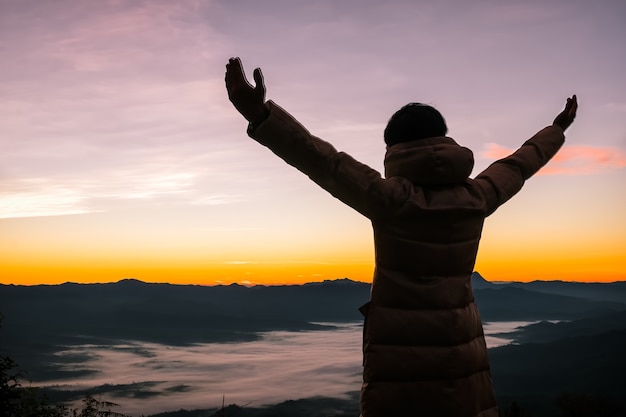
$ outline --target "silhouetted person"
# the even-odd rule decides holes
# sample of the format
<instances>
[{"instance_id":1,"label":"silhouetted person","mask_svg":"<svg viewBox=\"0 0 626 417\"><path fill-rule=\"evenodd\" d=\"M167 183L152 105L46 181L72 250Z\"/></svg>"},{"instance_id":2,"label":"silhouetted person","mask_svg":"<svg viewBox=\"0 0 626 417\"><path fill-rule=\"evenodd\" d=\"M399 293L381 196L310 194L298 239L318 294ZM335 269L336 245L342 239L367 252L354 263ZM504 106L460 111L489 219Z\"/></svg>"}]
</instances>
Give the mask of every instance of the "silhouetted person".
<instances>
[{"instance_id":1,"label":"silhouetted person","mask_svg":"<svg viewBox=\"0 0 626 417\"><path fill-rule=\"evenodd\" d=\"M248 134L333 195L371 220L374 232L375 268L370 301L362 310L365 316L363 349L364 367L360 406L362 417L438 416L489 417L498 415L490 374L487 352L482 326L471 288L471 280L484 219L520 190L525 180L538 171L559 149L564 141L564 131L574 120L577 108L576 96L567 99L567 104L551 125L541 130L511 155L495 162L473 179L469 178L473 165L473 153L447 136L445 120L435 108L414 102L403 107L392 116L384 132L387 149L384 162L385 179L378 172L312 135L290 115L271 101L265 101L265 88L260 68L254 71L255 87L247 82L240 59L232 57L226 67L226 85L231 102L249 122Z\"/></svg>"}]
</instances>

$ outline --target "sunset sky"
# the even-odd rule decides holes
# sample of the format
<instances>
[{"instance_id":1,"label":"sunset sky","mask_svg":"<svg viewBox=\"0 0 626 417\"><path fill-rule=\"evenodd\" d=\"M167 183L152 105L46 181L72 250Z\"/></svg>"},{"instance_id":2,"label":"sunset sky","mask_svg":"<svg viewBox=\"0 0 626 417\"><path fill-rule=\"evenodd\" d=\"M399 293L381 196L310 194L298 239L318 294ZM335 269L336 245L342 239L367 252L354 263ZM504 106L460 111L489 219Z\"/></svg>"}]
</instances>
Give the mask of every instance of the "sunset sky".
<instances>
[{"instance_id":1,"label":"sunset sky","mask_svg":"<svg viewBox=\"0 0 626 417\"><path fill-rule=\"evenodd\" d=\"M475 151L475 174L553 121L571 94L579 95L579 112L561 153L513 199L487 220L475 270L492 281L552 279L591 281L626 280L626 4L621 0L442 1L298 0L97 0L0 0L0 284L26 284L116 281L130 277L150 282L193 283L298 283L340 278L369 281L374 270L371 224L245 135L246 123L228 101L224 87L224 67L230 56L240 56L249 75L254 67L263 68L269 97L296 116L310 131L380 171L385 151L381 133L391 113L410 101L421 101L437 107L448 121L449 135Z\"/></svg>"}]
</instances>

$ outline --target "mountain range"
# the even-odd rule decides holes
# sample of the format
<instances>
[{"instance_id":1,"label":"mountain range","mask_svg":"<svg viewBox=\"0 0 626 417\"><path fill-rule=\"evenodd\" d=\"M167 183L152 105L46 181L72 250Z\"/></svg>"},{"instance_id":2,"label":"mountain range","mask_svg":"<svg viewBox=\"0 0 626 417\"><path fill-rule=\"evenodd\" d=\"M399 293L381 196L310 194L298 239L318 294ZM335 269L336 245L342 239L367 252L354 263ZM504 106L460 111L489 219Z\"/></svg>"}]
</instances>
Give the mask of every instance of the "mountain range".
<instances>
[{"instance_id":1,"label":"mountain range","mask_svg":"<svg viewBox=\"0 0 626 417\"><path fill-rule=\"evenodd\" d=\"M8 354L29 371L29 377L36 380L45 380L59 375L62 370L44 365L59 346L86 343L113 344L117 341L130 339L174 345L183 345L202 342L232 342L254 340L265 331L319 329L331 326L333 322L350 322L362 320L357 308L369 300L370 284L344 279L299 285L249 287L238 285L206 286L154 284L129 279L107 284L74 284L28 286L0 285L0 312L4 317L0 334L0 355ZM522 399L538 407L535 415L554 413L548 404L560 392L598 392L615 396L626 391L626 360L623 353L626 349L626 282L604 283L579 283L558 281L521 283L493 283L475 273L471 280L483 322L502 321L538 321L515 332L515 344L489 350L497 397L503 402Z\"/></svg>"}]
</instances>

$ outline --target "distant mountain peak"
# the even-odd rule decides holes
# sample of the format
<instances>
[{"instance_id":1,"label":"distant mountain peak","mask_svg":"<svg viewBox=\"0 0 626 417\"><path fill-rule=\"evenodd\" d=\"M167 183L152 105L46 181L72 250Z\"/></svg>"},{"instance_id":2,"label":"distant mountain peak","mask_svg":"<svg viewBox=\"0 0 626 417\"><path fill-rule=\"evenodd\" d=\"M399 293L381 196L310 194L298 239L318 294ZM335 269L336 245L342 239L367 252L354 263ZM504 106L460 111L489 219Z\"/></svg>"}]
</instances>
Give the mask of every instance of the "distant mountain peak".
<instances>
[{"instance_id":1,"label":"distant mountain peak","mask_svg":"<svg viewBox=\"0 0 626 417\"><path fill-rule=\"evenodd\" d=\"M497 285L485 279L480 273L476 271L472 273L471 280L473 289L479 289L492 288Z\"/></svg>"},{"instance_id":2,"label":"distant mountain peak","mask_svg":"<svg viewBox=\"0 0 626 417\"><path fill-rule=\"evenodd\" d=\"M472 280L475 281L488 282L479 272L475 271L472 274Z\"/></svg>"},{"instance_id":3,"label":"distant mountain peak","mask_svg":"<svg viewBox=\"0 0 626 417\"><path fill-rule=\"evenodd\" d=\"M119 280L117 283L117 284L128 285L142 285L146 284L145 282L134 278L124 278L126 279Z\"/></svg>"},{"instance_id":4,"label":"distant mountain peak","mask_svg":"<svg viewBox=\"0 0 626 417\"><path fill-rule=\"evenodd\" d=\"M368 283L353 280L348 278L342 278L340 279L334 279L315 282L309 282L302 285L306 286L342 286L367 284Z\"/></svg>"},{"instance_id":5,"label":"distant mountain peak","mask_svg":"<svg viewBox=\"0 0 626 417\"><path fill-rule=\"evenodd\" d=\"M355 281L348 278L343 278L339 279L329 280L324 280L323 283L342 284L349 284L356 283L359 281Z\"/></svg>"}]
</instances>

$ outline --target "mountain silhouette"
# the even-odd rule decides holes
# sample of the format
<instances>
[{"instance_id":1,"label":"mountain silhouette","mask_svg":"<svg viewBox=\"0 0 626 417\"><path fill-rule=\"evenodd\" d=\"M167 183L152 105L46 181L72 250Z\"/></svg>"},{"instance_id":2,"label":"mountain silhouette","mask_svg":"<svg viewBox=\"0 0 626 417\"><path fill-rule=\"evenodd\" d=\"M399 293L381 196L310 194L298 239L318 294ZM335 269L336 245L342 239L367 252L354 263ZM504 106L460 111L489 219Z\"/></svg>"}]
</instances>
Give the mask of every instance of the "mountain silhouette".
<instances>
[{"instance_id":1,"label":"mountain silhouette","mask_svg":"<svg viewBox=\"0 0 626 417\"><path fill-rule=\"evenodd\" d=\"M261 285L248 287L236 284L212 286L161 284L147 283L133 279L126 279L116 283L43 285L34 286L0 285L0 311L5 317L0 335L1 349L11 354L21 363L42 363L61 346L83 343L114 344L123 339L177 345L207 342L234 342L258 339L260 333L275 330L306 330L327 328L334 322L351 322L363 320L358 308L369 300L370 284L344 279L296 285L265 286ZM625 298L614 301L596 301L603 285L614 288L615 284L598 284L591 299L557 294L555 288L562 293L571 293L574 284L562 282L552 286L552 293L528 290L525 284L508 285L491 283L476 273L471 280L483 321L571 320L602 315L626 310Z\"/></svg>"},{"instance_id":2,"label":"mountain silhouette","mask_svg":"<svg viewBox=\"0 0 626 417\"><path fill-rule=\"evenodd\" d=\"M501 404L509 404L513 401L535 405L535 409L544 409L543 413L534 415L557 415L551 409L554 405L554 399L564 393L593 395L609 398L620 403L622 407L626 406L624 394L626 390L626 362L623 355L626 350L626 323L622 323L622 329L591 335L568 337L545 343L527 343L519 345L509 345L489 350L489 355L493 381L498 399ZM595 414L599 415L624 415L622 414Z\"/></svg>"},{"instance_id":3,"label":"mountain silhouette","mask_svg":"<svg viewBox=\"0 0 626 417\"><path fill-rule=\"evenodd\" d=\"M205 342L232 342L254 340L263 332L275 330L300 330L329 329L332 323L362 321L358 308L369 300L370 284L344 279L296 285L264 286L221 285L217 286L154 284L126 278L118 283L42 285L34 286L0 285L0 311L5 317L0 335L0 354L8 354L28 370L28 378L41 381L62 377L73 378L95 371L85 370L66 371L58 364L62 361L79 362L84 358L51 356L56 352L74 344L114 345L124 340L180 345ZM483 321L541 321L512 333L518 343L490 350L490 360L498 400L504 404L514 400L540 404L550 416L547 404L553 403L555 394L564 390L613 394L625 388L621 376L625 375L623 352L626 347L626 293L621 290L626 283L588 284L565 282L493 283L474 273L472 284ZM323 404L323 399L310 402L285 402L280 408L294 410L306 404L314 412L314 404ZM50 395L77 395L53 390ZM346 411L353 403L345 403Z\"/></svg>"}]
</instances>

